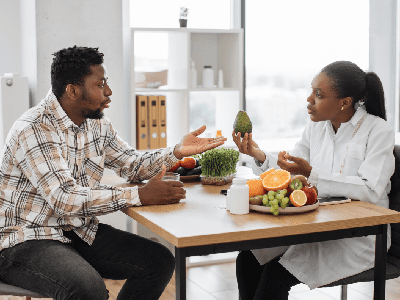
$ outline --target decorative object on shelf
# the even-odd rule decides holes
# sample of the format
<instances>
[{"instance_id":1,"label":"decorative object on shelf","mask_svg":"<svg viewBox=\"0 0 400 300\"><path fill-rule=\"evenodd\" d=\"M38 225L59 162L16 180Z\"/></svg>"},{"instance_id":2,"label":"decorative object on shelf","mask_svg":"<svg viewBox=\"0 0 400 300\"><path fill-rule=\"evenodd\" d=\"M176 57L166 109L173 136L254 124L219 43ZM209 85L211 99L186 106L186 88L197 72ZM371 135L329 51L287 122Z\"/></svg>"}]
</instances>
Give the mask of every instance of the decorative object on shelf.
<instances>
[{"instance_id":1,"label":"decorative object on shelf","mask_svg":"<svg viewBox=\"0 0 400 300\"><path fill-rule=\"evenodd\" d=\"M190 72L191 80L191 88L197 88L197 70L195 68L195 63L192 59L191 64L191 74Z\"/></svg>"},{"instance_id":2,"label":"decorative object on shelf","mask_svg":"<svg viewBox=\"0 0 400 300\"><path fill-rule=\"evenodd\" d=\"M200 160L199 162L202 168L201 178L202 184L217 185L224 185L231 182L236 172L236 165L239 159L239 152L235 150L231 149L219 148L209 150L200 155L199 154Z\"/></svg>"},{"instance_id":3,"label":"decorative object on shelf","mask_svg":"<svg viewBox=\"0 0 400 300\"><path fill-rule=\"evenodd\" d=\"M135 88L157 88L161 86L167 85L168 70L161 70L163 71L153 72L135 72Z\"/></svg>"},{"instance_id":4,"label":"decorative object on shelf","mask_svg":"<svg viewBox=\"0 0 400 300\"><path fill-rule=\"evenodd\" d=\"M218 77L218 88L222 88L224 87L223 72L222 70L219 70Z\"/></svg>"},{"instance_id":5,"label":"decorative object on shelf","mask_svg":"<svg viewBox=\"0 0 400 300\"><path fill-rule=\"evenodd\" d=\"M203 72L202 72L203 88L213 88L214 86L214 72L212 68L212 66L204 66Z\"/></svg>"},{"instance_id":6,"label":"decorative object on shelf","mask_svg":"<svg viewBox=\"0 0 400 300\"><path fill-rule=\"evenodd\" d=\"M180 15L179 19L180 27L187 27L188 8L184 7L181 7L180 10Z\"/></svg>"},{"instance_id":7,"label":"decorative object on shelf","mask_svg":"<svg viewBox=\"0 0 400 300\"><path fill-rule=\"evenodd\" d=\"M222 136L222 131L221 130L217 130L216 135L216 137L218 137Z\"/></svg>"}]
</instances>

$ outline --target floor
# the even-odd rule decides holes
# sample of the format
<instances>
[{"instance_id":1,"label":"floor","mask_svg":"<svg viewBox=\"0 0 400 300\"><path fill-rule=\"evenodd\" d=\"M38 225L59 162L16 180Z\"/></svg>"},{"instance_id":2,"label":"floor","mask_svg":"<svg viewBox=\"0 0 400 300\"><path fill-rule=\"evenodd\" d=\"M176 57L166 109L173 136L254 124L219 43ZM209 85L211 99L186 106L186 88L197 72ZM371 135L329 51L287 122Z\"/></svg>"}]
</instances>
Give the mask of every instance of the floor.
<instances>
[{"instance_id":1,"label":"floor","mask_svg":"<svg viewBox=\"0 0 400 300\"><path fill-rule=\"evenodd\" d=\"M187 300L238 300L238 293L235 272L235 262L227 262L223 263L191 267L187 269ZM289 300L303 300L307 299L328 300L340 299L340 287L325 288L321 288L310 291L306 285L296 285L290 292ZM348 286L348 300L373 300L373 283L359 283ZM396 300L400 299L400 279L388 280L386 286L386 300ZM107 287L110 292L110 300L115 300L124 281L119 281L105 280ZM175 299L175 282L174 276L159 300L171 300ZM0 300L22 300L22 297L18 297L0 296Z\"/></svg>"}]
</instances>

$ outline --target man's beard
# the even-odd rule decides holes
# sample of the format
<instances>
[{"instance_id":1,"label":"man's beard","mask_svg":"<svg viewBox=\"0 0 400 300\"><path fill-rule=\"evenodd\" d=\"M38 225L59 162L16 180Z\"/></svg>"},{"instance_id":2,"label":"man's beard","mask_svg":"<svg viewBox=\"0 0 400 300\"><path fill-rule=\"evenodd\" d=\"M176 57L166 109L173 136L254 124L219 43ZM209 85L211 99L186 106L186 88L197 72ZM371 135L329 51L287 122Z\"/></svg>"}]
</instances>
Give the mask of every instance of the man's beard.
<instances>
[{"instance_id":1,"label":"man's beard","mask_svg":"<svg viewBox=\"0 0 400 300\"><path fill-rule=\"evenodd\" d=\"M96 110L88 110L83 116L84 118L95 119L99 119L103 118L104 114L101 110L100 108Z\"/></svg>"},{"instance_id":2,"label":"man's beard","mask_svg":"<svg viewBox=\"0 0 400 300\"><path fill-rule=\"evenodd\" d=\"M100 108L96 110L92 110L88 109L87 111L83 112L83 116L84 118L95 119L99 119L103 118L104 114L101 110ZM89 103L91 102L89 98L87 95L86 88L85 90L84 88L83 93L82 101L85 101Z\"/></svg>"}]
</instances>

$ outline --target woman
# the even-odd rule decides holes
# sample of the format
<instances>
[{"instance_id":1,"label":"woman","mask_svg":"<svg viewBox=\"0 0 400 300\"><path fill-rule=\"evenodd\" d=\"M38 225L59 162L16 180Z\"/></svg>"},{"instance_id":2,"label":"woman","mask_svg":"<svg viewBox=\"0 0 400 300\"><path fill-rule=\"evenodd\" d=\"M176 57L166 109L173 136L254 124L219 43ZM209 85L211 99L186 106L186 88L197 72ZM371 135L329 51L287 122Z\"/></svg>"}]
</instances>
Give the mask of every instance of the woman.
<instances>
[{"instance_id":1,"label":"woman","mask_svg":"<svg viewBox=\"0 0 400 300\"><path fill-rule=\"evenodd\" d=\"M278 156L262 151L252 139L252 134L245 134L242 140L240 134L232 133L234 141L238 147L240 152L252 156L255 160L255 168L260 173L272 167L288 170L292 175L299 174L308 177L308 182L316 186L321 197L343 196L368 202L387 208L389 207L390 178L394 171L394 132L386 121L385 103L382 85L378 76L372 72L365 72L352 62L339 61L328 65L313 79L311 95L307 99L307 108L311 121L304 131L301 139L290 153L280 152ZM374 266L375 236L368 236L323 242L241 252L237 259L237 277L240 295L242 300L288 299L288 294L291 287L301 282L307 284L312 289L364 271ZM388 233L388 249L390 246L390 227Z\"/></svg>"}]
</instances>

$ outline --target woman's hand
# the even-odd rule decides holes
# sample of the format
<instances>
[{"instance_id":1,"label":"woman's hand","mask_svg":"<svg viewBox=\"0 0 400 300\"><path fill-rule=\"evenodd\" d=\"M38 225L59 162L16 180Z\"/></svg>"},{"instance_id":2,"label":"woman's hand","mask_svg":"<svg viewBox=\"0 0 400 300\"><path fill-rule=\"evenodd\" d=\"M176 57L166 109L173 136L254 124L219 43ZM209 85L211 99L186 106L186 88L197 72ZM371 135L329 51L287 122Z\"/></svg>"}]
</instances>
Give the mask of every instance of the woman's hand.
<instances>
[{"instance_id":1,"label":"woman's hand","mask_svg":"<svg viewBox=\"0 0 400 300\"><path fill-rule=\"evenodd\" d=\"M289 155L290 154L285 151L281 151L278 155L278 159L277 163L279 167L290 172L291 174L296 175L302 175L308 178L311 172L312 168L308 162L304 159L297 157ZM288 162L292 160L292 163Z\"/></svg>"},{"instance_id":2,"label":"woman's hand","mask_svg":"<svg viewBox=\"0 0 400 300\"><path fill-rule=\"evenodd\" d=\"M252 139L252 134L245 133L245 134L242 140L240 131L236 136L235 131L232 131L232 136L233 140L238 147L240 153L246 154L258 160L262 163L264 162L266 158L264 152L260 150L258 145Z\"/></svg>"}]
</instances>

